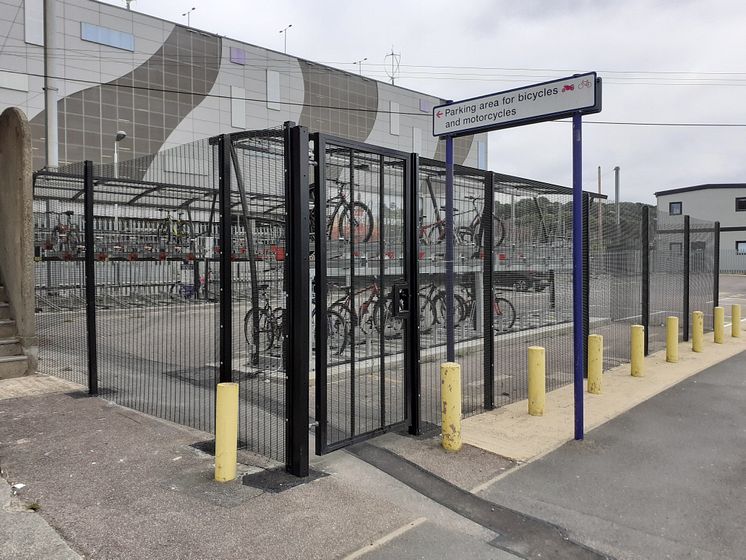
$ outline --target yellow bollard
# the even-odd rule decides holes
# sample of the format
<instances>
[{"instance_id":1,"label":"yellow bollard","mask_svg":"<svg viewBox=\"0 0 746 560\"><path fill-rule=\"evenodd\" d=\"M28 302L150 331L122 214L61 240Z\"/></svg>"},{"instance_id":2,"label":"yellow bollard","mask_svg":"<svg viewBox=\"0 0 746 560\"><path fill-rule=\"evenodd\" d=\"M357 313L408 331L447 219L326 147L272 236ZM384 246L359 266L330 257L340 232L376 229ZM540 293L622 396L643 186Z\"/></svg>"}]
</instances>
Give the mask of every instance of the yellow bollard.
<instances>
[{"instance_id":1,"label":"yellow bollard","mask_svg":"<svg viewBox=\"0 0 746 560\"><path fill-rule=\"evenodd\" d=\"M587 392L594 394L601 394L602 390L602 376L603 354L603 335L594 334L588 337L588 373Z\"/></svg>"},{"instance_id":2,"label":"yellow bollard","mask_svg":"<svg viewBox=\"0 0 746 560\"><path fill-rule=\"evenodd\" d=\"M215 464L215 480L219 482L228 482L236 479L237 463L238 410L238 401L239 387L237 383L219 383L217 387L216 413Z\"/></svg>"},{"instance_id":3,"label":"yellow bollard","mask_svg":"<svg viewBox=\"0 0 746 560\"><path fill-rule=\"evenodd\" d=\"M461 369L459 363L447 362L441 364L441 390L442 412L442 445L445 450L451 452L457 452L462 448L461 429L462 403L461 378Z\"/></svg>"},{"instance_id":4,"label":"yellow bollard","mask_svg":"<svg viewBox=\"0 0 746 560\"><path fill-rule=\"evenodd\" d=\"M674 316L671 316L666 318L666 361L672 363L678 362L679 355L678 354L678 335L679 331L678 322L678 317Z\"/></svg>"},{"instance_id":5,"label":"yellow bollard","mask_svg":"<svg viewBox=\"0 0 746 560\"><path fill-rule=\"evenodd\" d=\"M692 351L699 353L703 352L703 338L704 314L700 311L694 311L692 314Z\"/></svg>"},{"instance_id":6,"label":"yellow bollard","mask_svg":"<svg viewBox=\"0 0 746 560\"><path fill-rule=\"evenodd\" d=\"M528 348L528 414L534 416L543 416L544 412L546 387L545 376L545 349L542 347L533 346Z\"/></svg>"},{"instance_id":7,"label":"yellow bollard","mask_svg":"<svg viewBox=\"0 0 746 560\"><path fill-rule=\"evenodd\" d=\"M644 376L643 366L644 360L644 327L641 325L631 325L631 376L640 377Z\"/></svg>"},{"instance_id":8,"label":"yellow bollard","mask_svg":"<svg viewBox=\"0 0 746 560\"><path fill-rule=\"evenodd\" d=\"M724 342L724 307L715 307L713 315L714 331L714 342L720 344Z\"/></svg>"},{"instance_id":9,"label":"yellow bollard","mask_svg":"<svg viewBox=\"0 0 746 560\"><path fill-rule=\"evenodd\" d=\"M731 337L740 337L741 327L741 304L732 304L732 320Z\"/></svg>"}]
</instances>

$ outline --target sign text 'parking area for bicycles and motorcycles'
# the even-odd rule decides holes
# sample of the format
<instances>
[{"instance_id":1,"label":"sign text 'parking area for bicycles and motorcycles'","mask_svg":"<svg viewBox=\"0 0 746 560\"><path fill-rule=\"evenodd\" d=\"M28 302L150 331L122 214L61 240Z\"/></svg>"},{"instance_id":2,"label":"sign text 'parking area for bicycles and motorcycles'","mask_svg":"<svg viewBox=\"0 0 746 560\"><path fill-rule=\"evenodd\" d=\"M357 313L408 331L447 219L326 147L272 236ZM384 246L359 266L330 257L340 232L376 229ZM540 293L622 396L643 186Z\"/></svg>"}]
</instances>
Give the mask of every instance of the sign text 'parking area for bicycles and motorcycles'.
<instances>
[{"instance_id":1,"label":"sign text 'parking area for bicycles and motorcycles'","mask_svg":"<svg viewBox=\"0 0 746 560\"><path fill-rule=\"evenodd\" d=\"M597 93L595 72L579 75L448 104L433 108L433 136L472 134L480 130L512 127L555 118L561 118L576 111L587 112L600 104L600 91Z\"/></svg>"}]
</instances>

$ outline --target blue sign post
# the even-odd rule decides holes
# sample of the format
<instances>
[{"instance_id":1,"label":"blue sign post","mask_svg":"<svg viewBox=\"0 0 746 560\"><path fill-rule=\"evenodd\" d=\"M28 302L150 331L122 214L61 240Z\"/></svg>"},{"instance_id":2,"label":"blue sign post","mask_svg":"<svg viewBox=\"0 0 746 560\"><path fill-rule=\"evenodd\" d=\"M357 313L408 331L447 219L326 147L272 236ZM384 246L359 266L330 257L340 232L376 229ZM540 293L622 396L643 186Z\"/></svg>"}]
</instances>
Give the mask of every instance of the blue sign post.
<instances>
[{"instance_id":1,"label":"blue sign post","mask_svg":"<svg viewBox=\"0 0 746 560\"><path fill-rule=\"evenodd\" d=\"M583 386L585 357L584 352L583 311L583 288L582 227L583 221L582 200L582 116L579 112L573 115L572 133L573 181L573 227L572 231L573 253L573 319L574 383L574 435L576 440L582 440L584 436L584 413Z\"/></svg>"},{"instance_id":2,"label":"blue sign post","mask_svg":"<svg viewBox=\"0 0 746 560\"><path fill-rule=\"evenodd\" d=\"M460 136L558 119L572 117L573 185L573 324L575 439L584 439L583 383L585 366L583 320L583 265L582 226L583 222L582 201L582 115L601 112L601 79L594 73L588 73L450 103L433 108L433 136L445 137L446 149L446 290L447 361L455 360L453 311L454 242L453 237L453 138Z\"/></svg>"}]
</instances>

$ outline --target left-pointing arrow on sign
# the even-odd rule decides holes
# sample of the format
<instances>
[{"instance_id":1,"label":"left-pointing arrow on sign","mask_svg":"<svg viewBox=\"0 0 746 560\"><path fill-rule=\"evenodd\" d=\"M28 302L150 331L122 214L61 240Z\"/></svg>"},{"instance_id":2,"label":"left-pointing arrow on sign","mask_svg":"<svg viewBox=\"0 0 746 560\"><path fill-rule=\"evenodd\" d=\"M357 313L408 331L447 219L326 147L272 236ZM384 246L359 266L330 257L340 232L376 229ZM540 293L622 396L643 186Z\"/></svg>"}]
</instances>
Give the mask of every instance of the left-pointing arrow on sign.
<instances>
[{"instance_id":1,"label":"left-pointing arrow on sign","mask_svg":"<svg viewBox=\"0 0 746 560\"><path fill-rule=\"evenodd\" d=\"M442 117L443 113L440 111L439 110L436 114L436 115L438 118Z\"/></svg>"}]
</instances>

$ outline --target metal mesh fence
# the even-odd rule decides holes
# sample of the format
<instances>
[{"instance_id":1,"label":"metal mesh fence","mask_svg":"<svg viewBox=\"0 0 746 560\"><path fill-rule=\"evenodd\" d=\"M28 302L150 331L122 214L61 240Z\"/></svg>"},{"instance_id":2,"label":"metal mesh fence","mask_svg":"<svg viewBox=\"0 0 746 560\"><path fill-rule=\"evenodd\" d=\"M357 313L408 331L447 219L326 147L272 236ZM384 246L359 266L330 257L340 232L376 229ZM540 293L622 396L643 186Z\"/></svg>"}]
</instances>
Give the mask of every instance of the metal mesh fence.
<instances>
[{"instance_id":1,"label":"metal mesh fence","mask_svg":"<svg viewBox=\"0 0 746 560\"><path fill-rule=\"evenodd\" d=\"M546 347L546 386L549 391L571 382L573 377L572 342L572 197L570 189L498 174L495 178L494 262L492 293L494 297L492 305L493 321L495 378L494 387L496 405L501 406L527 397L527 353L529 345Z\"/></svg>"},{"instance_id":2,"label":"metal mesh fence","mask_svg":"<svg viewBox=\"0 0 746 560\"><path fill-rule=\"evenodd\" d=\"M293 160L286 128L230 135L222 152L216 139L204 140L118 165L96 166L93 171L93 246L85 247L83 166L36 174L34 192L37 327L40 340L40 370L85 384L88 376L85 257L94 256L99 395L153 415L210 432L214 430L215 387L224 363L240 387L239 437L242 447L280 461L287 459L290 406L288 293L291 281L288 239L298 231L288 219L288 172ZM318 299L308 319L314 337L303 350L316 365L316 385L308 397L320 423L320 449L325 452L407 421L412 355L420 357L420 413L424 424L440 425L440 364L447 359L445 165L424 158L413 175L409 155L316 134L314 183L310 190L312 296ZM454 285L453 336L456 360L462 367L462 409L465 416L527 398L527 347L546 347L547 391L573 382L572 270L572 191L560 186L457 166L454 175ZM589 332L604 335L604 369L629 361L629 325L646 322L645 301L649 306L649 351L665 348L665 317L676 314L683 334L687 308L706 312L705 329L712 329L715 229L711 222L657 213L637 203L611 204L588 197L585 207L587 272L586 293ZM415 287L410 266L417 262L416 310L419 330L413 333L396 306L400 286ZM230 309L231 355L222 358L221 318ZM220 204L220 185L231 184L227 206ZM405 241L416 230L416 244Z\"/></svg>"},{"instance_id":3,"label":"metal mesh fence","mask_svg":"<svg viewBox=\"0 0 746 560\"><path fill-rule=\"evenodd\" d=\"M487 176L475 170L457 167L454 174L454 337L456 361L461 364L462 378L462 411L468 416L484 409L484 360L485 354L484 337L485 327L483 301L484 286L483 282L485 261L484 242L491 233L483 224L483 215ZM418 278L419 282L418 303L420 330L420 345L422 416L423 422L440 425L440 364L446 361L446 291L445 168L441 162L421 160L419 170L417 197L419 222Z\"/></svg>"},{"instance_id":4,"label":"metal mesh fence","mask_svg":"<svg viewBox=\"0 0 746 560\"><path fill-rule=\"evenodd\" d=\"M589 302L589 334L601 334L604 338L604 370L629 361L630 337L630 325L643 324L642 311L642 283L643 227L648 227L643 222L643 205L632 203L620 203L617 215L617 205L598 199L588 209L589 269L588 296Z\"/></svg>"},{"instance_id":5,"label":"metal mesh fence","mask_svg":"<svg viewBox=\"0 0 746 560\"><path fill-rule=\"evenodd\" d=\"M714 302L713 298L715 233L714 223L690 217L690 254L689 265L690 279L689 283L690 289L690 311L702 311L704 315L704 331L708 332L713 330L713 316Z\"/></svg>"},{"instance_id":6,"label":"metal mesh fence","mask_svg":"<svg viewBox=\"0 0 746 560\"><path fill-rule=\"evenodd\" d=\"M37 177L36 190L38 197L34 202L34 224L36 307L36 326L39 339L39 372L54 375L82 385L87 385L87 368L85 272L82 259L85 224L82 218L82 203L59 199L56 194L67 185L76 192L82 191L83 186L82 179L61 180L56 177Z\"/></svg>"},{"instance_id":7,"label":"metal mesh fence","mask_svg":"<svg viewBox=\"0 0 746 560\"><path fill-rule=\"evenodd\" d=\"M233 381L239 383L239 439L246 448L280 461L285 461L286 385L286 268L286 255L285 156L284 129L274 129L237 135L230 144L232 200L231 228L232 232L233 362Z\"/></svg>"},{"instance_id":8,"label":"metal mesh fence","mask_svg":"<svg viewBox=\"0 0 746 560\"><path fill-rule=\"evenodd\" d=\"M220 247L219 154L217 141L206 139L143 158L93 168L93 210L96 299L96 336L99 395L125 406L209 432L214 432L214 401L219 368ZM284 133L283 129L233 135L230 142L231 185L229 222L232 235L233 375L240 388L239 442L245 448L280 461L285 459L285 367L283 317L285 294L285 170ZM86 320L83 165L75 164L54 173L39 173L35 178L34 202L38 263L36 268L37 326L40 336L40 370L87 385Z\"/></svg>"}]
</instances>

